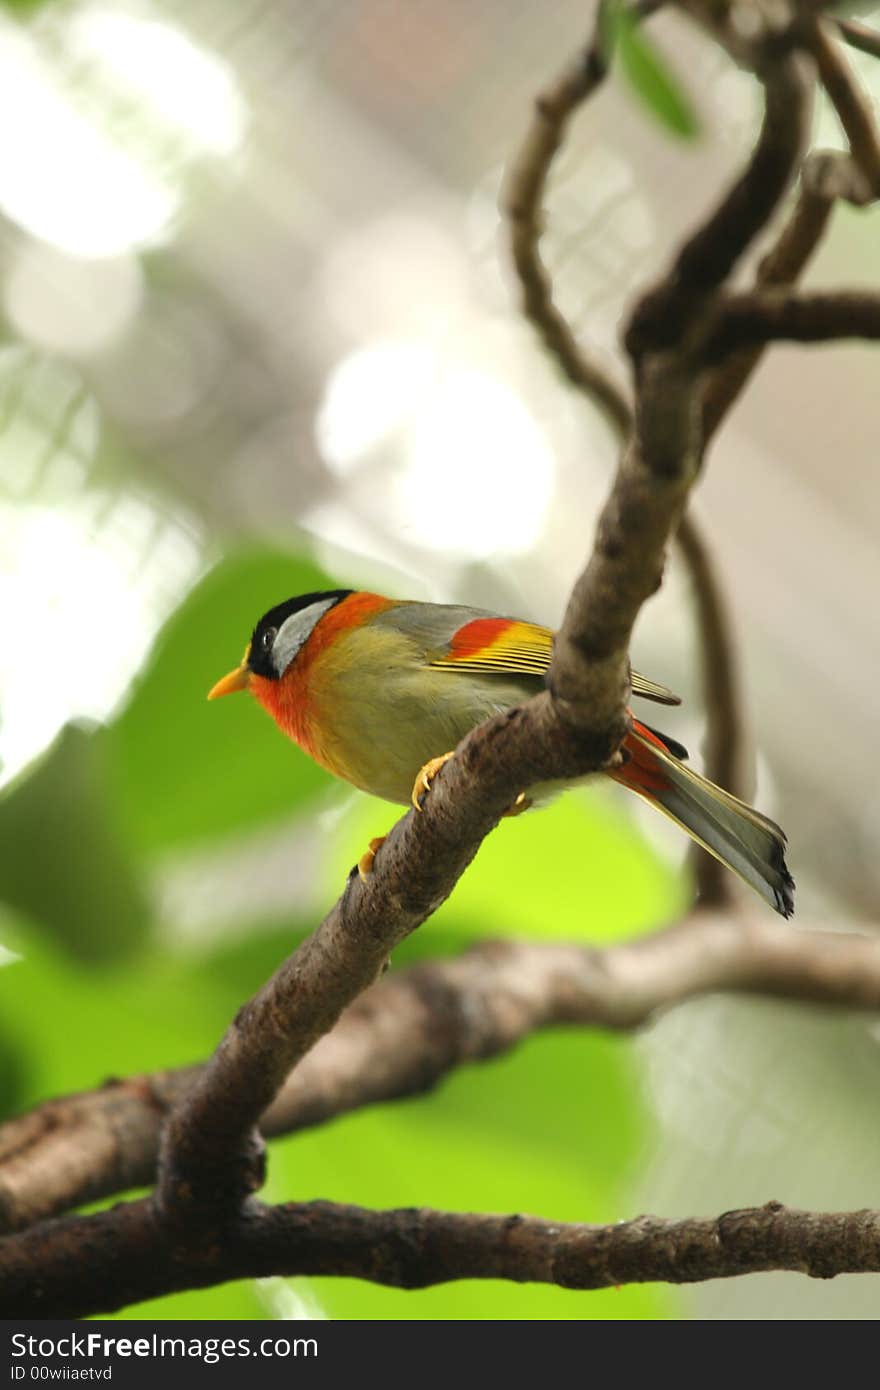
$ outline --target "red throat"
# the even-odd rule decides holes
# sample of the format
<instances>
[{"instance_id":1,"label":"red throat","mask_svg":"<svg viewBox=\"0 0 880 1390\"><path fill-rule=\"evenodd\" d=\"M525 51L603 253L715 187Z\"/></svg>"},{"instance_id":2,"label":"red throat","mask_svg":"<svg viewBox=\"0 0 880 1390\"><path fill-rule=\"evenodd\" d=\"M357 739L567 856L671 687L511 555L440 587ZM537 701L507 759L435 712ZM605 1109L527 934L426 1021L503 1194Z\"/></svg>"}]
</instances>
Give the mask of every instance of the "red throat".
<instances>
[{"instance_id":1,"label":"red throat","mask_svg":"<svg viewBox=\"0 0 880 1390\"><path fill-rule=\"evenodd\" d=\"M255 674L251 675L249 690L272 717L284 733L311 754L312 750L308 736L307 701L307 687L295 671L289 671L281 680L272 680Z\"/></svg>"}]
</instances>

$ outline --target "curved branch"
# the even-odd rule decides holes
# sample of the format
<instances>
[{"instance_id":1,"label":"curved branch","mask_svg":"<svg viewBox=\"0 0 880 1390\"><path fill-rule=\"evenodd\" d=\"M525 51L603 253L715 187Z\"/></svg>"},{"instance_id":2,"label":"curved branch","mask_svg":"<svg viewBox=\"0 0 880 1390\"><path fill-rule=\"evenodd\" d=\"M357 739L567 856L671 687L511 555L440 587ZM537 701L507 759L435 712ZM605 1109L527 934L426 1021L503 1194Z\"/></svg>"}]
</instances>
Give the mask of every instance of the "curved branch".
<instances>
[{"instance_id":1,"label":"curved branch","mask_svg":"<svg viewBox=\"0 0 880 1390\"><path fill-rule=\"evenodd\" d=\"M551 164L563 141L568 122L575 109L595 92L608 72L602 30L602 6L598 5L593 38L579 58L536 98L532 122L505 179L503 202L509 220L512 257L522 289L522 309L569 380L601 409L621 437L627 436L632 424L632 408L627 392L604 363L583 344L578 342L566 319L554 301L551 276L540 255L539 242L542 230L542 205Z\"/></svg>"},{"instance_id":2,"label":"curved branch","mask_svg":"<svg viewBox=\"0 0 880 1390\"><path fill-rule=\"evenodd\" d=\"M840 48L832 40L829 28L817 19L807 28L821 79L833 102L850 145L849 155L838 151L812 151L804 161L796 204L775 245L759 264L754 289L790 286L798 280L825 232L835 202L840 199L860 208L875 198L880 190L880 142L870 102L861 90ZM732 355L707 381L703 410L705 448L763 356L763 344Z\"/></svg>"},{"instance_id":3,"label":"curved branch","mask_svg":"<svg viewBox=\"0 0 880 1390\"><path fill-rule=\"evenodd\" d=\"M789 1209L774 1200L762 1207L727 1212L717 1218L668 1220L648 1215L606 1226L554 1222L518 1215L503 1216L408 1209L379 1212L324 1201L267 1208L253 1203L219 1243L188 1251L175 1248L150 1202L125 1204L90 1218L68 1218L7 1239L0 1245L0 1298L6 1317L83 1317L163 1294L247 1277L332 1275L360 1278L399 1288L415 1289L459 1279L499 1278L585 1291L648 1281L688 1283L771 1270L790 1270L821 1279L845 1273L880 1271L880 1212L814 1213ZM86 1242L90 1259L81 1259Z\"/></svg>"},{"instance_id":4,"label":"curved branch","mask_svg":"<svg viewBox=\"0 0 880 1390\"><path fill-rule=\"evenodd\" d=\"M672 348L692 331L709 301L772 216L791 183L806 143L813 95L804 56L796 51L767 62L762 73L766 99L765 111L757 146L745 171L701 227L683 244L668 275L638 304L626 332L625 343L636 363L648 352Z\"/></svg>"},{"instance_id":5,"label":"curved branch","mask_svg":"<svg viewBox=\"0 0 880 1390\"><path fill-rule=\"evenodd\" d=\"M456 960L425 963L384 978L353 1005L294 1070L260 1123L265 1137L298 1131L360 1107L429 1091L456 1067L497 1056L537 1030L564 1024L631 1031L660 1012L698 994L726 990L867 1010L880 1009L880 939L875 935L793 930L766 916L702 912L683 923L629 943L602 948L495 940L474 948ZM189 1067L109 1083L98 1090L51 1101L0 1128L0 1230L12 1231L84 1203L150 1184L155 1177L160 1130L170 1108L182 1100L201 1068Z\"/></svg>"}]
</instances>

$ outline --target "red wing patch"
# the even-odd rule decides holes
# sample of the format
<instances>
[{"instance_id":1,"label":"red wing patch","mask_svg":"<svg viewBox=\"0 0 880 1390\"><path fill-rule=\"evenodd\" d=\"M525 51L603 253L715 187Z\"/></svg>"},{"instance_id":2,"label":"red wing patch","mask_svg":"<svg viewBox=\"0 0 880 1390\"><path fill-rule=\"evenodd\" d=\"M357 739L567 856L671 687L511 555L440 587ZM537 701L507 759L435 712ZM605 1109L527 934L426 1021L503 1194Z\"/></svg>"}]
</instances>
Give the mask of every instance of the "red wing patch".
<instances>
[{"instance_id":1,"label":"red wing patch","mask_svg":"<svg viewBox=\"0 0 880 1390\"><path fill-rule=\"evenodd\" d=\"M482 653L505 634L510 627L515 626L509 619L499 618L480 618L467 623L455 633L450 644L450 659L455 660L465 659Z\"/></svg>"}]
</instances>

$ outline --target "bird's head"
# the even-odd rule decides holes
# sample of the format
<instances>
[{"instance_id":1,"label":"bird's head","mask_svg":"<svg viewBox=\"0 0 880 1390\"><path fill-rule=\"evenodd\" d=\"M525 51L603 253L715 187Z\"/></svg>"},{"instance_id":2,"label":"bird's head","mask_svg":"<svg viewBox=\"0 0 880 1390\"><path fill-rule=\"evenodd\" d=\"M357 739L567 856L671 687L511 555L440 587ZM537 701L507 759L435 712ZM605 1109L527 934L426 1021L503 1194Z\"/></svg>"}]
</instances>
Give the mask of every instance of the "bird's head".
<instances>
[{"instance_id":1,"label":"bird's head","mask_svg":"<svg viewBox=\"0 0 880 1390\"><path fill-rule=\"evenodd\" d=\"M323 616L351 594L351 589L307 593L290 599L270 609L258 622L240 664L214 685L207 696L212 699L249 688L254 676L276 682L281 681L291 668Z\"/></svg>"}]
</instances>

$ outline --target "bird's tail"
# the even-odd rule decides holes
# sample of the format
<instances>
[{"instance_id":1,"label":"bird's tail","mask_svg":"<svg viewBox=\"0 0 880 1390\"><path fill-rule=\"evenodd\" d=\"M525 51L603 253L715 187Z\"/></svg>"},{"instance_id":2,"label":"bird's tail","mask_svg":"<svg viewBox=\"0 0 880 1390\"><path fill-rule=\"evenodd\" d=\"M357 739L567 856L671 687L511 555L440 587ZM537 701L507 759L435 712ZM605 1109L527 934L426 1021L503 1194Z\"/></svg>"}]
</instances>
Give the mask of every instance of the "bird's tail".
<instances>
[{"instance_id":1,"label":"bird's tail","mask_svg":"<svg viewBox=\"0 0 880 1390\"><path fill-rule=\"evenodd\" d=\"M779 825L684 765L677 754L686 756L686 750L635 720L623 746L629 760L609 775L648 800L688 833L698 843L740 877L784 917L790 917L794 909L794 882L785 863L786 838Z\"/></svg>"}]
</instances>

